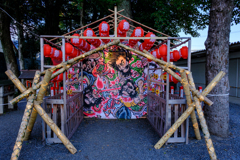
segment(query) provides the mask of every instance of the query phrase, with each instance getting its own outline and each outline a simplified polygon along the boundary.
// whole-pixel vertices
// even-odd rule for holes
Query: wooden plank
[[[176,122],[178,118],[178,104],[175,104],[174,107],[175,113],[174,118],[174,122]],[[174,133],[174,138],[177,138],[178,136],[178,128]]]
[[[179,143],[187,141],[186,140],[186,138],[169,138],[167,142],[170,143]]]
[[[50,144],[55,143],[62,143],[62,141],[58,138],[48,138],[47,137],[46,142]]]
[[[55,124],[57,124],[57,106],[58,105],[54,104],[51,106],[53,107],[52,110],[52,118]],[[57,138],[57,136],[54,132],[53,134],[53,137],[56,138]]]
[[[62,104],[60,104],[61,118],[61,130],[67,137],[67,133],[64,126],[65,122],[63,121],[64,119],[64,105]],[[66,112],[65,114],[67,114]]]

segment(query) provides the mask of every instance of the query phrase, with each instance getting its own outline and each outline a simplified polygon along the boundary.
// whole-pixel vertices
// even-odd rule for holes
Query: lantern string
[[[27,30],[34,35],[38,37],[40,37],[40,36],[36,34],[29,29],[28,30],[28,26],[27,28],[25,24],[23,25],[16,20],[6,11],[2,8],[0,7],[1,10],[5,13],[13,20],[15,24],[19,24],[24,30]]]

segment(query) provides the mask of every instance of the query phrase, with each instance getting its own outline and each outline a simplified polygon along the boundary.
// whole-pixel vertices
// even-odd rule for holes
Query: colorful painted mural
[[[124,49],[117,46],[113,46],[100,52],[94,54],[88,57],[83,60],[83,81],[84,93],[83,97],[84,101],[84,114],[90,117],[95,117],[107,119],[132,119],[139,118],[145,115],[147,111],[147,85],[146,81],[147,69],[148,62],[146,58],[141,57],[129,51]],[[76,68],[75,69],[71,68],[70,72],[72,76],[68,77],[68,81],[72,82],[77,81],[81,79],[81,74],[80,70]],[[77,90],[81,87],[80,83],[71,84],[73,85],[68,85],[68,90]],[[157,67],[156,64],[150,63],[150,67]]]

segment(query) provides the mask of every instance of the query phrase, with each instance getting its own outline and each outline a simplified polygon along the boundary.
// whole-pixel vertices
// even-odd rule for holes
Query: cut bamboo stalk
[[[15,85],[20,91],[21,92],[25,92],[26,90],[25,86],[20,82],[20,81],[14,74],[11,70],[7,70],[5,73],[8,77]]]
[[[33,107],[33,104],[35,96],[32,94],[29,98],[26,106],[22,120],[18,134],[13,150],[11,157],[11,160],[17,160],[20,154],[25,133],[29,120],[30,115]]]
[[[204,116],[201,105],[200,106],[200,102],[198,98],[194,96],[194,100],[195,102],[198,115],[202,129],[202,132],[203,130],[205,140],[209,155],[212,160],[217,160],[217,158],[214,147],[212,141],[210,137],[210,133],[209,133],[205,118],[204,117]]]
[[[202,128],[202,132],[203,131],[206,144],[209,154],[210,158],[216,160],[217,158],[214,147],[213,146],[212,140],[211,140],[209,131],[208,130],[208,129],[205,118],[204,117],[204,116],[200,102],[198,97],[194,96],[194,100],[196,105],[196,109],[198,114],[199,120]],[[192,89],[196,89],[192,75],[192,73],[191,72],[187,72],[188,76],[187,75],[190,85],[194,88]]]
[[[42,102],[44,96],[47,90],[48,84],[51,78],[52,72],[53,71],[47,70],[42,82],[42,84],[40,88],[36,99],[38,102]],[[37,114],[38,114],[36,109],[34,108],[31,115],[27,128],[26,134],[24,138],[24,140],[28,140],[30,135],[31,135],[32,130],[36,120],[37,116]],[[34,85],[36,84],[35,82]]]
[[[202,95],[205,96],[213,89],[222,78],[222,76],[223,78],[226,73],[222,71],[220,71],[215,77],[208,85],[204,90],[203,89]]]
[[[81,60],[90,55],[103,49],[113,45],[117,45],[120,41],[119,40],[115,40],[115,41],[109,43],[95,49],[85,53],[84,54],[69,60],[51,68],[48,70],[52,70],[53,71],[59,68],[62,68],[55,72],[53,75],[52,73],[51,79],[55,78],[57,76],[67,70],[73,65],[77,63]],[[12,104],[16,103],[23,99],[27,97],[36,90],[39,89],[42,83],[43,82],[39,82],[35,87],[32,87],[27,90],[23,93],[17,97],[16,97],[12,100],[9,102]],[[40,73],[43,75],[47,72],[46,71],[44,71]]]
[[[27,127],[27,126],[29,122],[29,118],[32,111],[33,105],[33,103],[35,96],[33,93],[28,99],[28,100],[24,113],[20,127],[16,141],[14,146],[13,151],[11,158],[12,160],[16,160],[19,157],[22,146],[22,142],[23,142]],[[36,71],[35,76],[33,81],[33,85],[35,85],[39,80],[40,75],[40,71]],[[23,85],[19,80],[19,85]],[[22,88],[24,89],[25,87],[23,86]],[[16,78],[15,80],[12,81],[16,81]],[[9,75],[8,73],[7,75]]]
[[[155,145],[154,148],[156,149],[160,149],[171,136],[177,129],[186,119],[192,112],[194,110],[195,106],[195,104],[194,106],[193,104],[189,106],[186,110],[178,119],[172,126],[161,138]]]
[[[189,107],[192,103],[192,99],[190,93],[189,87],[188,86],[188,82],[186,74],[187,73],[183,70],[180,72],[182,81],[180,82],[182,83],[186,98],[187,102],[187,104]],[[201,137],[198,124],[195,113],[194,111],[190,114],[193,125],[195,135],[198,140],[202,139],[201,138]]]
[[[53,131],[63,143],[68,150],[73,154],[74,154],[78,151],[76,149],[68,139],[62,132],[59,128],[47,114],[39,104],[39,103],[35,101],[34,104],[34,106],[38,113],[43,119],[47,124]]]
[[[172,126],[164,135],[156,144],[154,147],[156,148],[154,149],[160,149],[162,146],[171,136],[184,121],[190,114],[194,109],[195,107],[195,102],[191,104],[187,109],[179,118]],[[212,85],[208,85],[210,86],[207,90],[204,95],[205,96],[212,90],[225,74],[222,70],[210,83]]]
[[[201,100],[199,101],[203,101],[208,105],[210,106],[214,103],[206,97],[204,96],[195,89],[193,88],[191,84],[187,84],[187,87],[191,89],[190,90]],[[165,62],[166,63],[165,65],[159,64],[160,66],[161,67],[167,72],[170,74],[179,81],[181,82],[181,77],[178,76],[175,72],[170,69],[171,67],[175,67],[174,68],[178,66],[175,66],[169,63]],[[144,50],[143,52],[147,54],[151,54],[150,53]],[[180,72],[184,70],[185,69],[178,68],[181,69]],[[191,72],[188,72],[190,71],[186,72],[188,74]]]

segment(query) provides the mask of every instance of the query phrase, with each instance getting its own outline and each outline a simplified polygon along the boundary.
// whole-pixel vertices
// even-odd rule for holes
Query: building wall
[[[229,58],[229,76],[230,92],[230,96],[236,97],[240,97],[240,55],[240,49],[239,51],[231,52],[230,51]],[[203,90],[206,86],[205,77],[205,71],[206,57],[200,57],[198,58],[192,58],[191,67],[192,74],[196,85],[196,87],[201,86],[203,87]],[[176,65],[181,66],[185,66],[187,65],[187,61],[183,60],[178,62],[177,61]]]

